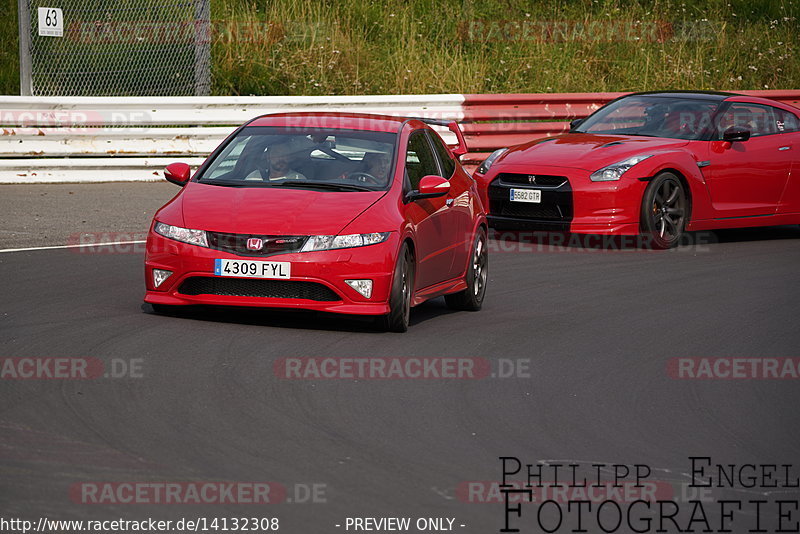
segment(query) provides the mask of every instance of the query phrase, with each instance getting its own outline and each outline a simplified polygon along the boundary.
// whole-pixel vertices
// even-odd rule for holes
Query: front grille
[[[563,215],[559,210],[558,206],[551,206],[529,203],[506,202],[503,206],[499,215],[507,217],[515,217],[559,220],[563,219]]]
[[[243,256],[268,256],[276,254],[299,251],[307,240],[307,236],[285,236],[263,235],[241,234],[231,234],[215,232],[207,232],[209,247],[215,249]],[[261,239],[264,245],[258,250],[250,250],[247,246],[247,241],[252,238]]]
[[[535,175],[537,180],[544,178],[551,184],[558,184],[554,186],[536,185],[527,182],[528,174],[513,174],[503,173],[489,185],[488,192],[491,216],[514,218],[522,221],[552,223],[568,223],[572,221],[573,215],[573,198],[572,191],[569,181],[566,177],[539,175]],[[511,202],[510,197],[511,188],[518,189],[537,189],[541,191],[541,202],[537,203],[519,202]],[[510,177],[518,182],[509,182]],[[521,182],[524,177],[526,182]]]
[[[271,298],[300,299],[329,302],[342,300],[339,296],[325,285],[313,282],[284,280],[246,279],[214,277],[190,277],[183,282],[179,288],[178,292],[185,295],[199,295],[203,294],[229,296]]]
[[[529,186],[558,188],[568,182],[567,177],[563,176],[532,174],[501,173],[497,177],[501,183],[527,185]]]

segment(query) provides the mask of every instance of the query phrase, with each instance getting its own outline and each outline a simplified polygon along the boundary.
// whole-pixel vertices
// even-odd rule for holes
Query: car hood
[[[498,163],[503,166],[514,165],[529,165],[533,163],[542,165],[575,168],[594,171],[606,166],[636,155],[677,148],[688,144],[687,140],[635,136],[603,135],[573,133],[560,135],[552,138],[539,139],[525,144],[512,147]]]
[[[184,227],[229,233],[272,235],[335,235],[354,219],[385,195],[387,191],[357,192],[317,191],[297,188],[261,187],[226,187],[189,182],[180,196]]]

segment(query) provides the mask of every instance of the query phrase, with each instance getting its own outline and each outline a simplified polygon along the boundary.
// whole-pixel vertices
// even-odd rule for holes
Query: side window
[[[724,113],[719,121],[719,138],[721,138],[723,133],[729,128],[733,126],[741,127],[750,130],[751,137],[756,137],[778,133],[778,129],[770,107],[756,104],[740,103],[733,103]]]
[[[430,145],[423,132],[415,132],[410,137],[407,149],[406,160],[406,169],[412,189],[417,189],[421,178],[427,175],[439,173],[434,154]]]
[[[772,108],[775,120],[775,126],[777,129],[777,133],[787,133],[800,131],[800,121],[796,115],[792,113],[779,108]]]
[[[455,169],[455,162],[451,153],[444,143],[440,136],[433,132],[429,132],[431,138],[435,149],[441,163],[443,177],[449,180],[453,176]]]

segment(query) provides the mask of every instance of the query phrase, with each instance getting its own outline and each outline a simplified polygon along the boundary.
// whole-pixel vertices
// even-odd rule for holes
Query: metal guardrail
[[[463,95],[403,95],[397,96],[209,97],[33,97],[0,96],[0,183],[155,180],[163,177],[162,170],[169,162],[182,161],[196,167],[228,134],[245,121],[262,114],[291,111],[333,111],[378,113],[399,116],[417,116],[436,119],[462,120]],[[455,136],[445,128],[440,128],[446,141],[455,143]]]
[[[454,120],[462,124],[470,153],[461,158],[469,166],[474,166],[495,149],[566,131],[569,120],[584,117],[609,101],[626,93],[556,94],[345,96],[262,97],[35,97],[0,96],[0,183],[158,180],[167,163],[181,160],[195,167],[238,125],[260,114],[290,111],[348,111]],[[750,95],[767,97],[800,107],[800,91],[746,91]],[[448,143],[455,144],[455,136],[445,128],[436,127]]]
[[[463,126],[471,158],[482,160],[481,153],[485,154],[497,148],[520,144],[539,137],[556,135],[568,131],[568,123],[572,120],[585,117],[600,107],[614,99],[629,93],[618,92],[612,93],[520,94],[483,94],[465,95]],[[800,90],[757,90],[753,91],[740,91],[741,94],[763,97],[800,107]]]

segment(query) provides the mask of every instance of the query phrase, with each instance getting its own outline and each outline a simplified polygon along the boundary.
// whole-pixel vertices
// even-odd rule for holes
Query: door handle
[[[791,146],[784,146],[777,149],[780,151],[790,150]]]
[[[449,198],[447,199],[446,200],[446,206],[451,206],[453,204],[454,200],[453,198]]]

